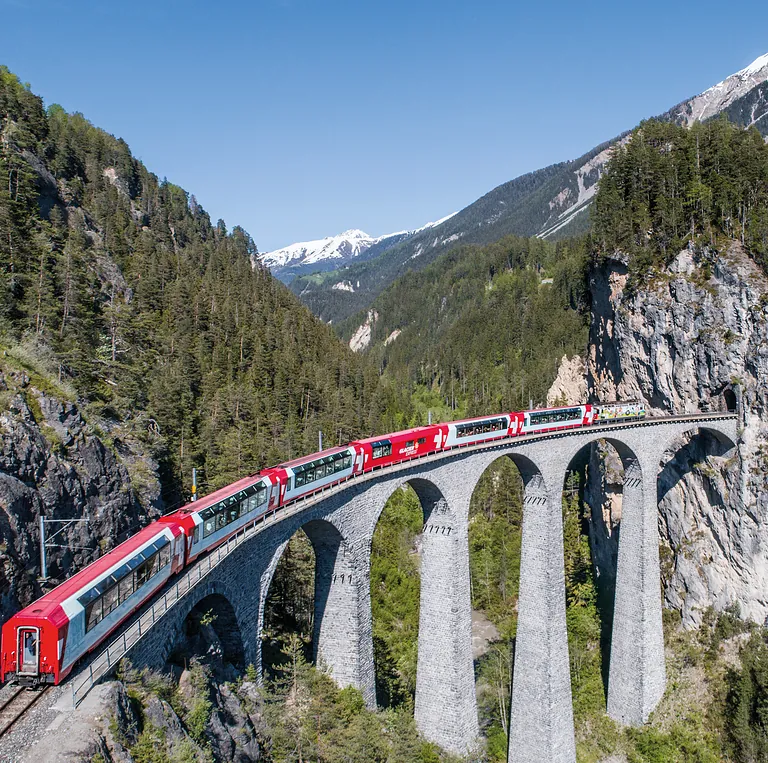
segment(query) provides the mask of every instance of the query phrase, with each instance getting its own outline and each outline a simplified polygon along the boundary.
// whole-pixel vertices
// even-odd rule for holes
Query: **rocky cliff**
[[[665,270],[645,284],[632,283],[622,257],[607,260],[591,274],[593,300],[587,378],[590,399],[602,401],[643,399],[653,414],[728,409],[738,402],[742,435],[734,452],[707,434],[692,435],[665,456],[659,482],[659,524],[665,605],[680,611],[685,625],[698,624],[708,606],[720,610],[737,603],[743,615],[762,624],[768,614],[768,446],[765,439],[768,419],[768,280],[736,241],[720,250],[687,248]],[[610,559],[615,555],[617,512],[615,490],[622,477],[615,475],[591,485],[596,562],[610,570]]]
[[[52,542],[58,544],[48,549],[48,574],[53,585],[90,562],[161,513],[163,505],[157,463],[152,452],[164,446],[142,419],[118,422],[92,411],[85,416],[66,389],[13,356],[8,350],[0,358],[0,612],[0,622],[39,596],[43,590],[40,583],[40,544],[39,519],[87,519],[63,529]],[[46,527],[47,538],[63,528],[63,523],[52,523]]]

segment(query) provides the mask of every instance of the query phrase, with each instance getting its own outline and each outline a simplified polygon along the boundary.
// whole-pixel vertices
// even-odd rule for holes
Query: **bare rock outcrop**
[[[586,363],[578,354],[570,359],[565,354],[561,360],[557,376],[550,388],[546,397],[547,406],[566,405],[583,403],[587,397]]]
[[[57,538],[61,545],[48,549],[48,573],[53,584],[106,552],[162,512],[158,463],[151,454],[147,438],[142,439],[130,423],[97,419],[87,422],[76,404],[57,396],[51,385],[36,381],[24,372],[0,369],[0,391],[6,401],[0,414],[0,599],[0,617],[2,621],[40,595],[40,515],[52,520],[85,519],[89,520],[68,526]],[[47,528],[49,536],[64,526],[54,523]]]
[[[737,242],[732,242],[726,251],[689,248],[680,253],[667,268],[647,283],[633,284],[621,256],[609,261],[592,273],[593,306],[587,380],[591,400],[642,399],[653,414],[732,409],[739,403],[741,433],[737,449],[729,451],[713,437],[702,433],[682,441],[667,456],[659,477],[659,524],[665,604],[680,611],[685,625],[697,625],[708,606],[722,609],[737,602],[744,616],[762,623],[768,614],[768,448],[765,444],[768,425],[768,279]],[[597,555],[613,553],[609,531],[597,545]],[[607,505],[610,489],[593,497],[593,507]]]

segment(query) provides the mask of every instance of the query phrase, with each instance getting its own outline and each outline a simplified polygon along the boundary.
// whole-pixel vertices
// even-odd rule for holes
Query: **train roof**
[[[259,482],[263,479],[264,472],[269,470],[263,470],[262,472],[250,475],[204,496],[188,503],[165,516],[165,518],[172,517],[176,514],[182,514],[187,515],[201,510],[215,504],[224,499]]]
[[[422,426],[387,434],[374,436],[353,441],[353,443],[360,444],[371,444],[377,442],[394,438],[399,438],[411,436],[416,436],[425,432],[434,430],[434,428],[440,425],[436,423],[435,424]]]
[[[349,445],[339,446],[321,451],[286,462],[284,462],[274,467],[262,470],[261,474],[264,475],[275,469],[280,469],[289,468],[343,452],[349,449]]]
[[[153,522],[104,555],[81,570],[28,606],[21,610],[15,615],[32,616],[40,618],[46,618],[67,599],[89,584],[89,582],[98,578],[149,541],[167,529],[171,530],[175,536],[179,534],[179,527],[174,531],[173,525],[166,523]]]

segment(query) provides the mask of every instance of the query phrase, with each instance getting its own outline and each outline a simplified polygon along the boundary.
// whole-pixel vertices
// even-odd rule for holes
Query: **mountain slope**
[[[439,225],[452,216],[452,214],[435,222],[431,222],[414,231],[402,231],[377,237],[372,237],[358,229],[349,230],[337,235],[313,241],[296,243],[274,251],[256,255],[257,259],[271,270],[273,275],[287,284],[295,277],[306,273],[321,272],[337,269],[353,260],[360,261],[372,259],[388,249],[420,232]]]
[[[587,231],[589,224],[589,210],[601,174],[614,145],[627,139],[626,133],[597,147],[575,160],[554,165],[517,178],[496,188],[443,223],[389,247],[378,257],[355,263],[321,276],[301,277],[291,282],[291,288],[313,312],[324,320],[338,322],[370,305],[380,291],[406,271],[424,268],[439,255],[459,243],[485,244],[510,234],[557,239]],[[689,126],[695,121],[709,119],[720,114],[742,127],[755,126],[765,138],[768,134],[768,53],[748,66],[704,92],[670,109],[660,118]],[[355,285],[355,293],[341,293],[332,286],[345,281]]]

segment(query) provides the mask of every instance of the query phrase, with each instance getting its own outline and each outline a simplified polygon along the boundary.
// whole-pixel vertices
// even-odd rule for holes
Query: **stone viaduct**
[[[665,456],[683,434],[704,430],[714,435],[728,450],[737,442],[737,418],[728,414],[699,414],[579,429],[451,450],[358,477],[298,505],[280,510],[273,520],[248,529],[242,541],[221,553],[198,577],[167,596],[161,611],[144,614],[138,637],[113,641],[105,662],[103,653],[93,661],[92,674],[76,691],[85,691],[126,652],[135,665],[163,665],[193,608],[216,608],[231,625],[224,645],[233,660],[261,667],[261,634],[269,585],[287,541],[302,527],[316,550],[314,655],[340,685],[359,687],[369,707],[376,707],[370,592],[370,557],[372,538],[379,516],[392,493],[408,482],[419,496],[424,515],[415,719],[422,735],[459,755],[473,751],[479,736],[471,642],[471,611],[468,542],[468,514],[473,490],[484,471],[499,457],[508,456],[518,466],[524,485],[524,498],[518,622],[511,697],[509,761],[575,762],[575,747],[566,622],[562,512],[562,493],[567,472],[583,448],[602,437],[617,449],[624,466],[624,487],[607,700],[609,716],[626,725],[642,725],[665,692],[665,672],[658,542],[657,478]]]

